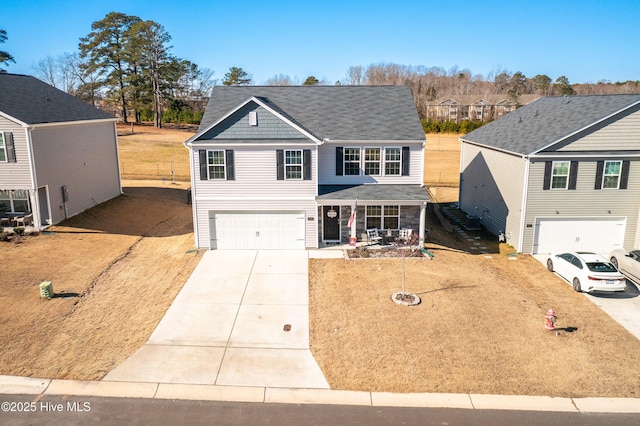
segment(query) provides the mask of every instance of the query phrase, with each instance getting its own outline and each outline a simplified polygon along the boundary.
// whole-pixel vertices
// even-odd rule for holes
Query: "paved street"
[[[371,407],[356,406],[268,404],[115,398],[81,397],[45,397],[41,399],[32,395],[0,395],[0,401],[12,403],[35,403],[33,412],[0,412],[0,423],[5,426],[16,425],[83,425],[90,424],[113,425],[174,425],[178,424],[253,425],[357,425],[377,426],[388,425],[423,425],[427,426],[456,425],[492,426],[499,425],[542,425],[585,426],[598,425],[635,426],[640,422],[640,414],[593,414],[550,412],[437,408]]]

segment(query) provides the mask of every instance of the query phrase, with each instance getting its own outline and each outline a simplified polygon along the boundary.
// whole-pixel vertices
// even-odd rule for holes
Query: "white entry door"
[[[608,253],[612,250],[623,246],[626,223],[626,218],[548,218],[537,220],[534,240],[533,253],[551,253],[577,251],[586,251],[598,253]]]
[[[305,249],[305,217],[304,212],[221,212],[209,211],[211,249]]]

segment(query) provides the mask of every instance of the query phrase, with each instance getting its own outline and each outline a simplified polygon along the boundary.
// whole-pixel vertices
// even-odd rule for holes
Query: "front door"
[[[325,241],[340,241],[340,206],[323,206],[323,236]]]

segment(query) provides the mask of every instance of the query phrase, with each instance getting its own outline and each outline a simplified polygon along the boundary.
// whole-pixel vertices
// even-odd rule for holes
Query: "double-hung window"
[[[360,148],[350,148],[344,147],[344,175],[356,176],[360,175]]]
[[[400,147],[386,147],[385,150],[385,175],[390,175],[397,176],[401,175],[402,168],[401,165],[401,154],[402,152]]]
[[[381,160],[381,148],[364,148],[364,175],[380,175],[381,167],[380,168]]]
[[[399,229],[399,205],[377,206],[373,206],[366,206],[366,229]]]
[[[285,179],[290,180],[301,180],[303,176],[302,172],[303,164],[303,157],[302,150],[285,150]]]
[[[225,150],[211,150],[207,151],[208,157],[207,161],[209,174],[209,179],[226,179],[226,173]]]
[[[570,161],[554,161],[552,166],[551,183],[551,189],[567,189],[568,185],[569,177]]]
[[[11,212],[31,212],[30,206],[29,195],[28,191],[24,190],[0,190],[0,212],[6,211]]]
[[[604,169],[602,185],[602,189],[618,189],[619,187],[621,173],[622,167],[622,161],[604,161]]]
[[[399,229],[399,206],[395,205],[390,206],[384,206],[384,213],[383,217],[384,221],[384,229]]]
[[[1,131],[0,133],[0,162],[6,162],[7,160],[6,143],[5,145],[4,135]]]

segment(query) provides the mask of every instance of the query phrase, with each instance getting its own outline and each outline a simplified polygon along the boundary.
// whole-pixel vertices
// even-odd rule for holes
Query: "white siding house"
[[[5,219],[19,215],[32,215],[33,226],[40,229],[60,222],[114,197],[121,193],[115,118],[106,113],[30,76],[0,73],[0,178],[0,213]]]
[[[215,87],[198,133],[184,144],[191,150],[192,194],[196,246],[214,249],[272,248],[276,249],[317,247],[322,244],[348,242],[353,233],[359,237],[368,226],[391,229],[410,228],[424,238],[424,214],[428,197],[422,183],[424,136],[410,92],[406,87],[347,86]],[[356,219],[350,226],[349,218],[356,209]]]
[[[494,233],[504,232],[508,242],[522,253],[546,253],[566,251],[592,251],[605,254],[616,248],[638,248],[640,242],[640,95],[603,95],[596,96],[554,97],[542,98],[461,138],[461,165],[460,208],[469,214],[479,216],[483,225]]]

